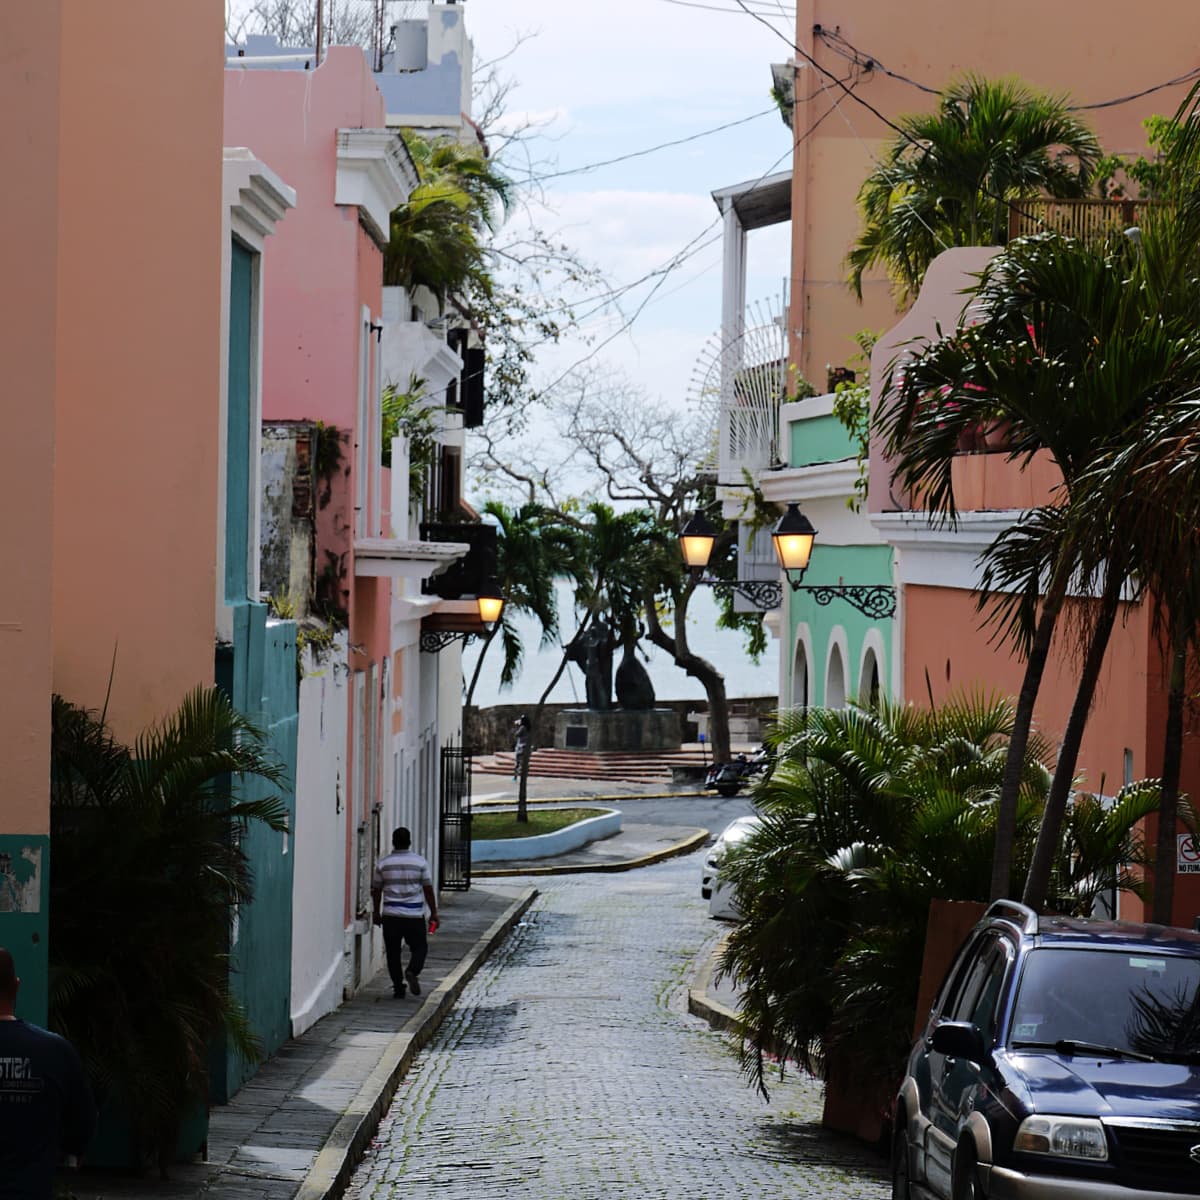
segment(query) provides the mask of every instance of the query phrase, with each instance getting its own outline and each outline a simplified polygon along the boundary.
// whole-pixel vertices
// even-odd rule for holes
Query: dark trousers
[[[410,950],[408,970],[414,975],[419,975],[426,959],[428,944],[425,917],[401,917],[384,915],[382,925],[387,965],[394,990],[402,990],[405,985],[401,959],[403,942],[407,942]]]

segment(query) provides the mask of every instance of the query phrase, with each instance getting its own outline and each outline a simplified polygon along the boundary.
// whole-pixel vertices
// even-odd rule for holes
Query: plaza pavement
[[[61,1174],[57,1196],[85,1200],[321,1200],[340,1195],[414,1057],[436,1031],[471,977],[534,901],[538,889],[510,879],[535,873],[628,870],[695,849],[707,840],[708,830],[695,827],[630,824],[617,834],[549,862],[491,864],[489,871],[475,870],[467,892],[444,892],[439,899],[441,925],[432,937],[420,998],[393,999],[386,971],[381,971],[363,990],[273,1055],[227,1104],[212,1108],[206,1161],[174,1165],[167,1180],[152,1172],[138,1178],[95,1170]],[[527,797],[532,801],[587,799],[592,802],[677,793],[631,784],[530,778]],[[732,1021],[735,999],[728,984],[715,985],[711,961],[703,966],[689,991],[689,1009],[721,1027]],[[501,777],[475,775],[476,805],[513,803],[512,780]]]

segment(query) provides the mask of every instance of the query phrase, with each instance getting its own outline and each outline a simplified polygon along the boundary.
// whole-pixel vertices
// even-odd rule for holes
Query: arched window
[[[876,707],[880,698],[880,677],[878,660],[873,648],[868,648],[864,658],[858,692],[858,700],[863,706]]]
[[[845,708],[847,699],[845,666],[840,645],[831,645],[827,669],[825,696],[825,707],[832,709]]]
[[[792,707],[807,708],[810,702],[809,675],[809,666],[806,645],[802,640],[798,640],[796,645],[792,672],[791,703]]]

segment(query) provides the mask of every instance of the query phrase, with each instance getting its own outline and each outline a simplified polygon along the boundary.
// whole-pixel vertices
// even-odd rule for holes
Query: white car
[[[742,841],[761,825],[761,818],[755,814],[737,818],[728,825],[717,838],[706,854],[702,866],[701,897],[709,901],[709,916],[728,919],[737,919],[739,914],[733,901],[732,888],[719,879],[720,864],[731,846]]]

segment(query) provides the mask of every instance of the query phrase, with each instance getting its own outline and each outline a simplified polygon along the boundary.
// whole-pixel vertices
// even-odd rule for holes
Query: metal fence
[[[441,889],[453,891],[469,891],[471,867],[471,755],[462,745],[450,743],[441,748],[439,869],[439,881]]]

